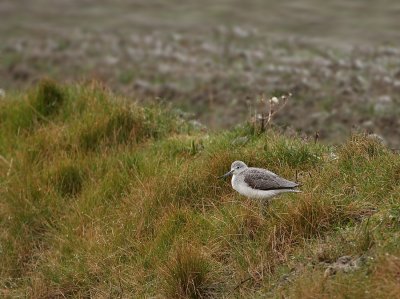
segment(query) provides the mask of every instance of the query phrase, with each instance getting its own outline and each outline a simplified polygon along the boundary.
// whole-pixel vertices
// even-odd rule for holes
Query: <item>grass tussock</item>
[[[400,157],[364,134],[352,136],[347,143],[337,146],[328,146],[303,139],[289,138],[272,131],[262,134],[254,133],[253,127],[245,125],[230,131],[212,133],[196,130],[170,109],[157,106],[143,107],[115,96],[98,83],[68,86],[44,80],[36,90],[24,94],[7,96],[0,101],[0,259],[0,297],[140,297],[163,296],[174,298],[234,297],[239,298],[277,297],[332,298],[354,297],[387,298],[397,295],[399,247],[399,199]],[[227,181],[216,179],[228,170],[232,161],[240,159],[252,166],[268,168],[282,176],[300,181],[302,193],[283,195],[272,202],[262,214],[257,203],[235,193]],[[343,255],[364,262],[346,272],[337,269],[326,274]],[[241,137],[246,137],[246,143],[236,144]]]
[[[175,255],[166,267],[165,272],[165,293],[168,298],[208,298],[213,297],[214,293],[215,283],[214,277],[212,277],[212,267],[209,261],[202,255],[200,251],[188,246],[181,245],[176,251]]]
[[[83,185],[84,177],[82,170],[75,165],[62,165],[56,172],[53,176],[53,182],[57,191],[63,196],[68,197],[76,196],[81,190]]]
[[[66,95],[61,86],[52,80],[47,79],[40,82],[35,95],[32,102],[32,106],[39,115],[41,117],[49,117],[55,114],[59,111],[66,99]]]

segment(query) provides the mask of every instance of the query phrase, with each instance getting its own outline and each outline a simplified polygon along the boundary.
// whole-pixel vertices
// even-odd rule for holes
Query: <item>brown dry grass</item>
[[[34,90],[23,96],[11,96],[1,101],[0,136],[1,171],[0,180],[0,254],[3,266],[0,270],[0,294],[4,297],[28,296],[34,298],[75,297],[142,297],[161,296],[185,298],[226,297],[249,298],[270,297],[345,298],[395,296],[398,273],[398,241],[399,225],[398,190],[399,156],[367,136],[357,135],[341,146],[333,147],[302,139],[284,136],[272,131],[260,134],[249,125],[218,133],[209,133],[197,130],[170,110],[164,110],[159,107],[141,107],[114,97],[107,89],[96,83],[80,86],[61,86],[47,82],[47,87],[61,93],[63,100],[55,110],[49,109],[46,121],[40,120],[33,105],[40,91]],[[244,160],[252,166],[265,167],[291,180],[297,172],[301,172],[302,193],[282,196],[271,203],[263,216],[257,204],[234,193],[227,182],[217,179],[235,159]],[[333,276],[323,276],[327,267],[345,254],[355,258],[362,257],[366,262],[349,274],[338,272]],[[82,147],[82,136],[92,129],[102,131],[86,140],[88,147]],[[249,139],[247,143],[233,147],[232,142],[243,135]]]

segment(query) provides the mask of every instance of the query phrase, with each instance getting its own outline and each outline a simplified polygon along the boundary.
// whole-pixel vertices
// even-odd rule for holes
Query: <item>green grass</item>
[[[202,298],[215,297],[240,298],[289,297],[322,298],[389,298],[398,295],[398,275],[400,264],[400,208],[399,201],[400,157],[375,141],[362,135],[354,135],[344,144],[333,147],[306,140],[283,136],[273,131],[261,134],[246,124],[233,130],[216,133],[197,131],[170,109],[157,106],[142,107],[115,96],[99,83],[66,86],[47,80],[25,94],[9,95],[0,102],[0,257],[0,295],[5,298],[104,297],[140,298],[160,295],[169,298]],[[264,218],[257,204],[233,192],[228,182],[216,178],[228,170],[232,161],[240,159],[252,166],[265,167],[289,179],[294,179],[297,173],[303,193],[282,196],[271,204]],[[354,272],[323,276],[327,267],[345,254],[366,261]],[[234,147],[231,142],[242,136],[248,136],[248,142]]]

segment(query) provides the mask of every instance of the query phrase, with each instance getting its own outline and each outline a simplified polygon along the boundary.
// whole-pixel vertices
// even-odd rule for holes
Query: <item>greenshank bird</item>
[[[231,166],[231,170],[219,178],[223,178],[233,174],[231,183],[234,190],[248,198],[266,200],[282,193],[291,192],[302,192],[295,188],[300,185],[296,183],[280,177],[276,174],[266,169],[249,167],[243,161],[234,161]]]

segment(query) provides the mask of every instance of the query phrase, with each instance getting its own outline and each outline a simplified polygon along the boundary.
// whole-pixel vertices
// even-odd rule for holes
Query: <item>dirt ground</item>
[[[0,4],[0,88],[7,92],[28,86],[45,76],[68,82],[96,78],[104,81],[115,91],[126,95],[134,100],[149,101],[156,99],[173,104],[194,119],[213,129],[232,127],[264,111],[266,104],[259,101],[262,95],[266,97],[294,94],[287,104],[276,116],[274,122],[288,132],[294,131],[311,136],[318,130],[322,140],[337,142],[347,137],[352,130],[358,129],[379,134],[394,148],[400,147],[400,3],[392,0],[382,1],[338,1],[334,3],[312,0],[278,2],[257,0],[249,1],[222,0],[218,1],[144,1],[41,0],[33,1],[2,0]]]

